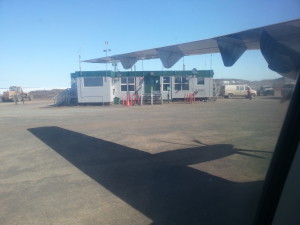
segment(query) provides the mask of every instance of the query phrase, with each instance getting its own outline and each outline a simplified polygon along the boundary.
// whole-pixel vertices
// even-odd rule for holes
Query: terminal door
[[[149,74],[145,76],[144,81],[144,93],[149,93],[150,95],[152,89],[153,92],[160,92],[160,76],[152,76]]]

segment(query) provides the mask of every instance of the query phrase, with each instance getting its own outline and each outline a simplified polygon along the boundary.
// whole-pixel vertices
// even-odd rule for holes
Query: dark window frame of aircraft
[[[271,225],[277,212],[276,211],[278,207],[280,199],[288,176],[296,153],[299,145],[300,137],[300,126],[299,128],[300,120],[300,83],[298,79],[286,116],[281,132],[276,145],[275,149],[268,171],[262,193],[256,216],[254,223],[256,225]],[[291,204],[288,210],[294,211],[294,216],[297,216],[299,219],[299,213],[295,213],[300,208],[293,208]],[[297,223],[296,218],[290,218],[290,222]],[[285,220],[286,224],[292,224]]]

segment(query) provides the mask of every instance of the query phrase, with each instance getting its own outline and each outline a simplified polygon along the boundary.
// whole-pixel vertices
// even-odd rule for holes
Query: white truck
[[[244,84],[245,85],[225,85],[221,86],[220,92],[220,96],[222,96],[225,98],[231,98],[236,96],[241,97],[248,97],[248,90],[249,86]],[[251,90],[251,97],[253,98],[257,95],[257,91],[250,88]]]

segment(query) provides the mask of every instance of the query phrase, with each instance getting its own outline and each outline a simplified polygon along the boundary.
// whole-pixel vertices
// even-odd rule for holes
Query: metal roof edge
[[[162,71],[164,70],[158,71],[122,71],[116,72],[109,70],[107,71],[76,71],[70,74],[71,78],[84,77],[106,77],[104,76],[111,77],[127,77],[134,76],[132,77],[151,76],[185,76],[206,77],[213,77],[215,71],[211,70],[197,70],[199,71],[188,70],[182,71],[184,70],[170,70]]]

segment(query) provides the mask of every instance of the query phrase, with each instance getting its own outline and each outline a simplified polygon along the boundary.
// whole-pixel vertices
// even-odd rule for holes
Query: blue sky
[[[109,41],[110,54],[118,54],[198,40],[223,35],[248,29],[300,18],[300,0],[255,0],[247,1],[239,0],[223,1],[209,0],[205,1],[195,0],[123,0],[107,1],[99,0],[54,0],[50,1],[26,0],[0,0],[0,87],[7,87],[13,85],[19,85],[25,87],[70,87],[70,73],[79,70],[78,55],[83,59],[99,58],[104,56],[105,41]],[[255,80],[277,78],[281,76],[269,70],[259,51],[250,51],[245,53],[237,63],[231,68],[224,67],[219,54],[184,57],[186,69],[214,69],[216,78],[237,78]],[[162,65],[159,60],[144,60],[143,65],[145,70],[162,70]],[[81,63],[82,70],[104,70],[106,65]],[[171,70],[179,70],[183,69],[183,63],[181,59]],[[136,65],[137,70],[142,70],[142,64],[138,61]],[[123,70],[120,64],[118,69]],[[110,64],[107,69],[112,69]]]

